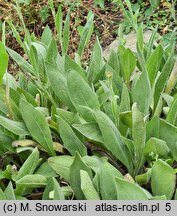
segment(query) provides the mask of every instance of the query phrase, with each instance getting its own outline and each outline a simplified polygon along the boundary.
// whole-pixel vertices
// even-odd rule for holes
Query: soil
[[[114,41],[117,36],[117,30],[120,24],[123,20],[123,15],[121,10],[116,4],[109,0],[105,0],[105,6],[102,10],[100,7],[94,5],[93,0],[82,0],[80,4],[76,4],[80,1],[74,1],[72,0],[68,1],[58,0],[54,0],[56,11],[59,4],[63,4],[63,12],[65,17],[67,13],[69,8],[71,8],[70,35],[70,41],[68,54],[73,58],[78,46],[79,40],[78,26],[84,26],[86,22],[87,14],[91,11],[95,14],[94,24],[95,28],[89,44],[84,53],[84,60],[89,60],[90,54],[93,46],[95,42],[96,36],[98,36],[102,47],[104,49],[110,45]],[[29,5],[22,4],[21,8],[26,25],[30,32],[34,32],[37,38],[40,38],[44,28],[47,24],[49,26],[55,35],[55,31],[53,18],[48,5],[48,0],[32,0]],[[24,32],[22,27],[21,22],[13,6],[12,7],[13,0],[0,0],[0,24],[7,18],[12,21],[16,28],[22,39],[24,36]],[[24,52],[16,41],[8,25],[6,28],[7,37],[6,35],[6,45],[12,49],[16,51],[21,55],[24,56]],[[9,72],[16,76],[18,73],[19,69],[11,59],[10,61],[9,68]],[[40,12],[43,8],[47,8],[47,17],[43,22],[41,17]],[[162,0],[159,9],[160,12],[164,7],[164,0]],[[145,9],[149,7],[148,0],[145,4]],[[165,28],[166,31],[166,25],[161,31],[162,35]],[[135,3],[138,2],[134,0],[131,2]],[[66,2],[70,2],[67,6]],[[1,36],[1,30],[0,32],[0,38]]]

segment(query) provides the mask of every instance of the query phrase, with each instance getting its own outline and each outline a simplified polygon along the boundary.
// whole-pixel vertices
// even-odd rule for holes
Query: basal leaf
[[[127,181],[120,178],[116,178],[117,194],[117,199],[120,200],[148,200],[149,198],[142,188],[138,186],[134,183],[131,183]]]
[[[165,88],[166,84],[168,80],[168,78],[172,70],[174,63],[174,51],[171,51],[171,53],[166,62],[156,83],[154,93],[154,110],[157,107],[159,100]]]
[[[134,156],[135,172],[136,174],[140,171],[142,167],[144,162],[143,151],[145,146],[146,132],[146,126],[143,117],[142,113],[138,110],[136,104],[133,104],[132,109],[132,134],[133,138],[134,152]]]
[[[83,170],[87,172],[91,179],[92,177],[92,171],[86,164],[82,159],[78,153],[76,152],[74,160],[70,168],[70,183],[71,187],[73,190],[76,197],[76,198],[81,200],[84,199],[84,195],[81,188],[81,183],[80,170]]]
[[[163,57],[163,49],[161,45],[159,45],[154,51],[148,59],[146,64],[147,66],[147,67],[149,78],[151,85],[152,86],[154,82],[158,71],[161,65],[161,64]]]
[[[82,134],[89,139],[97,142],[103,143],[103,141],[100,129],[99,128],[98,124],[94,123],[88,123],[84,124],[73,124],[72,126]]]
[[[137,81],[135,86],[132,91],[132,96],[134,104],[135,103],[137,103],[137,106],[140,111],[146,115],[149,113],[149,109],[151,102],[151,89],[149,79],[147,74],[144,70],[140,76],[139,80]]]
[[[80,153],[81,156],[85,156],[87,153],[87,149],[86,147],[80,140],[74,132],[73,130],[67,122],[60,118],[58,118],[59,125],[59,129],[60,135],[63,141],[64,145],[65,148],[69,151],[71,155],[75,155],[75,153],[76,151]]]
[[[177,160],[177,128],[163,120],[160,120],[160,125],[159,138],[165,141],[166,141],[168,148],[169,146],[170,152],[174,160]]]
[[[46,71],[52,88],[58,98],[71,110],[75,110],[71,101],[69,97],[68,89],[67,87],[66,80],[65,76],[61,73],[56,65],[52,64],[46,63]]]
[[[55,169],[55,172],[68,181],[69,181],[70,172],[70,168],[73,162],[74,158],[74,157],[66,155],[62,156],[60,156],[50,157],[48,160],[49,165],[51,166],[54,171]]]
[[[47,182],[46,179],[47,181],[46,177],[43,176],[38,174],[34,174],[32,175],[26,175],[18,180],[16,183],[16,184],[18,187],[33,188],[38,188],[45,187]]]
[[[165,141],[163,140],[152,137],[151,137],[146,144],[144,150],[144,154],[147,158],[152,152],[160,157],[166,158],[168,155],[170,151],[170,150],[167,145]]]
[[[53,199],[56,200],[65,200],[65,198],[61,188],[59,184],[55,178],[53,178],[54,188],[54,195]]]
[[[0,84],[2,84],[2,80],[5,73],[7,69],[8,65],[8,55],[4,46],[2,42],[0,42]]]
[[[176,176],[174,171],[172,167],[171,167],[163,161],[161,160],[157,160],[152,167],[151,185],[153,193],[156,196],[160,196],[164,195],[168,198],[166,199],[171,199],[173,195],[175,188],[176,180]]]
[[[91,14],[90,18],[89,16],[87,22],[82,32],[81,38],[80,41],[78,48],[78,52],[79,56],[82,56],[83,51],[89,40],[93,31],[93,24],[94,14]]]
[[[110,164],[108,162],[104,162],[102,166],[101,167],[99,175],[99,179],[100,189],[101,196],[103,200],[116,200],[117,198],[116,187],[116,183],[115,178],[123,178],[122,174],[114,167]]]
[[[30,134],[24,123],[11,120],[11,119],[6,118],[2,116],[0,116],[0,125],[2,126],[13,133],[19,135],[30,135]]]
[[[33,174],[33,173],[35,170],[38,164],[39,156],[39,152],[37,148],[36,147],[33,151],[23,164],[20,169],[16,177],[15,178],[16,181],[25,176],[26,175]]]
[[[53,147],[53,143],[50,130],[48,125],[47,121],[42,114],[38,111],[30,104],[23,99],[21,99],[20,102],[20,110],[24,121],[31,135],[50,155],[55,155],[55,153]]]
[[[86,171],[82,170],[80,170],[81,185],[81,189],[84,195],[87,200],[100,200],[100,199],[99,195],[94,187],[90,177],[88,173]]]
[[[78,112],[79,113],[88,121],[95,121],[91,112],[82,109],[82,105],[83,106],[93,109],[99,109],[99,103],[97,95],[95,94],[88,84],[78,73],[78,72],[72,70],[68,72],[67,77],[67,84],[69,92],[69,96],[73,104]]]
[[[96,121],[98,124],[101,131],[105,147],[118,159],[130,170],[131,170],[132,166],[130,153],[127,147],[124,143],[118,130],[114,124],[108,116],[104,113],[100,111],[95,111],[94,113]]]

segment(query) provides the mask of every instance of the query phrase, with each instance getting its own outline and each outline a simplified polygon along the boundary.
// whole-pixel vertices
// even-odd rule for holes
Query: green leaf
[[[58,115],[56,117],[58,116],[68,123],[70,125],[73,123],[77,114],[73,113],[74,112],[67,111],[63,109],[57,108],[56,111]]]
[[[130,153],[127,147],[124,143],[119,132],[114,124],[108,116],[104,113],[100,111],[95,111],[94,114],[97,122],[101,131],[104,142],[105,147],[118,159],[130,170],[131,170],[132,165]]]
[[[116,200],[117,198],[116,187],[116,183],[115,178],[123,178],[122,174],[114,167],[106,161],[106,163],[105,161],[101,167],[99,175],[100,186],[100,190],[101,196],[103,200]]]
[[[166,121],[174,125],[176,121],[177,117],[177,96],[175,96],[171,105],[169,111],[167,115]]]
[[[55,190],[54,189],[54,182],[52,178],[47,178],[47,181],[46,186],[42,195],[42,200],[52,200],[52,197],[50,195],[51,191]]]
[[[62,49],[62,53],[65,54],[66,54],[68,50],[69,40],[70,26],[70,10],[67,14],[66,19],[64,23],[63,34],[63,38]]]
[[[8,130],[17,135],[30,135],[30,134],[24,123],[11,120],[11,119],[6,118],[2,116],[0,116],[0,125],[1,125]]]
[[[154,93],[154,109],[156,108],[158,104],[161,97],[161,95],[163,92],[165,88],[166,84],[168,80],[168,78],[172,70],[174,63],[174,51],[172,51],[163,68],[156,83]]]
[[[56,200],[65,200],[65,198],[61,188],[59,184],[55,178],[51,178],[53,179],[54,187],[54,195],[53,199]]]
[[[52,39],[52,32],[49,26],[47,25],[43,31],[41,39],[41,42],[45,44],[47,47],[49,45]]]
[[[141,185],[146,184],[144,185],[148,184],[149,180],[150,181],[152,169],[150,167],[150,170],[149,168],[147,172],[136,176],[135,179],[137,183]]]
[[[6,197],[4,193],[0,187],[0,200],[6,200]]]
[[[160,157],[166,158],[168,155],[170,151],[170,150],[167,145],[165,141],[163,140],[158,139],[153,137],[151,137],[146,144],[144,149],[144,153],[145,157],[148,157],[150,153],[151,155],[152,151],[153,153],[158,155]]]
[[[94,14],[92,13],[88,19],[86,24],[82,32],[82,34],[78,48],[78,52],[79,56],[82,56],[83,51],[89,40],[93,31],[93,24]]]
[[[62,7],[60,6],[59,5],[58,9],[55,19],[55,24],[58,36],[59,41],[61,44],[62,40],[62,15],[63,17],[62,11]]]
[[[33,174],[33,173],[35,170],[38,164],[39,158],[39,152],[37,148],[36,147],[33,151],[23,164],[20,169],[16,177],[15,176],[15,181],[16,181],[25,176],[25,175],[32,174]]]
[[[50,130],[46,119],[45,119],[43,115],[30,104],[23,99],[21,99],[20,102],[20,110],[24,121],[32,137],[46,150],[49,154],[54,156],[55,154],[53,147],[53,143]]]
[[[52,166],[49,166],[48,162],[44,162],[35,173],[35,174],[39,174],[49,178],[52,177],[56,177],[59,175],[50,167]]]
[[[0,84],[2,84],[2,80],[5,73],[7,69],[8,65],[8,55],[4,46],[2,42],[0,42]]]
[[[85,106],[92,109],[99,109],[99,103],[97,95],[92,90],[88,84],[78,73],[78,72],[72,70],[68,72],[67,78],[67,82],[69,93],[70,98],[76,109],[87,121],[94,121],[93,115],[88,109],[87,113],[86,110],[81,107],[84,106]]]
[[[151,85],[152,86],[154,82],[158,71],[159,71],[163,57],[163,49],[161,45],[159,45],[150,56],[147,61],[146,63],[148,72],[149,78]]]
[[[52,39],[49,45],[48,46],[46,58],[46,61],[50,63],[55,64],[57,57],[58,53],[58,49],[55,39]]]
[[[146,127],[146,141],[147,141],[152,137],[154,137],[159,138],[160,128],[160,120],[158,116],[155,116],[155,117],[151,119],[151,120],[147,122]]]
[[[81,185],[81,189],[87,201],[88,200],[100,200],[100,199],[99,195],[94,187],[90,177],[88,173],[86,171],[82,170],[80,170]]]
[[[65,155],[63,156],[59,156],[51,157],[48,159],[48,163],[50,167],[53,167],[51,168],[62,177],[68,181],[69,181],[70,172],[70,168],[73,162],[74,158],[75,157]]]
[[[127,127],[132,128],[132,111],[125,111],[127,112],[123,112],[119,114],[119,117],[122,123],[127,126]]]
[[[72,129],[67,122],[62,119],[58,117],[59,126],[59,130],[61,138],[64,144],[64,147],[69,151],[71,155],[75,155],[76,150],[81,156],[85,156],[87,153],[87,149],[86,147],[80,140],[76,135]]]
[[[97,37],[96,43],[93,49],[90,62],[87,74],[87,78],[89,83],[92,83],[93,81],[96,77],[100,70],[103,68],[104,64],[102,49],[99,41]]]
[[[61,73],[56,65],[52,64],[46,63],[46,72],[48,76],[51,86],[57,97],[71,110],[75,110],[71,101],[69,98],[68,88],[67,87],[66,80],[65,76]]]
[[[123,84],[123,87],[121,97],[120,108],[120,112],[130,111],[130,98],[128,89],[126,85],[127,84]]]
[[[142,113],[139,111],[136,105],[137,104],[133,104],[132,109],[132,122],[133,120],[132,126],[133,124],[132,129],[133,142],[134,148],[134,157],[135,171],[134,169],[135,175],[141,170],[141,169],[144,163],[144,159],[143,152],[145,144],[146,134],[146,126],[143,117]]]
[[[116,178],[117,194],[117,199],[120,200],[148,200],[149,198],[145,192],[144,189],[143,189],[139,186],[134,183],[131,183],[127,181],[120,178]]]
[[[7,51],[11,57],[19,66],[24,72],[29,72],[31,74],[35,75],[35,72],[31,64],[30,64],[16,52],[9,48],[5,48],[7,49]]]
[[[38,174],[34,174],[32,175],[26,175],[18,180],[17,182],[16,180],[16,184],[18,187],[33,188],[38,188],[45,187],[47,182],[47,181],[46,177],[43,176]]]
[[[81,189],[81,183],[80,170],[83,170],[89,173],[87,174],[89,175],[91,179],[92,177],[92,171],[86,164],[82,159],[78,153],[76,152],[74,160],[70,168],[70,184],[73,190],[76,197],[76,199],[82,200],[83,198],[84,200],[84,195]]]
[[[103,143],[103,140],[101,132],[97,123],[87,123],[85,124],[73,124],[72,126],[77,130],[83,135],[89,139],[90,140],[92,140],[98,142]]]
[[[172,197],[175,189],[176,180],[176,176],[174,171],[173,168],[168,165],[168,164],[161,160],[157,160],[152,167],[151,185],[153,194],[156,196],[158,196],[165,195],[169,201]]]
[[[11,182],[10,181],[7,187],[4,192],[5,196],[6,196],[6,200],[16,200],[15,194],[14,191],[13,186]]]
[[[68,71],[73,70],[77,71],[86,81],[86,74],[85,70],[84,70],[72,59],[67,55],[65,55],[64,59],[65,57],[65,73],[66,75]]]
[[[166,141],[167,144],[170,150],[170,152],[174,160],[177,160],[177,128],[163,120],[160,120],[160,131],[159,138],[165,141]]]
[[[149,109],[151,102],[151,89],[149,79],[147,74],[145,71],[141,73],[140,77],[132,91],[132,94],[133,102],[138,104],[137,105],[137,106],[140,111],[146,115],[149,113]]]
[[[130,48],[126,49],[121,59],[122,60],[121,63],[122,68],[123,72],[123,75],[125,82],[129,83],[130,81],[130,77],[135,68],[136,64],[136,59],[134,55],[130,49],[128,49]]]

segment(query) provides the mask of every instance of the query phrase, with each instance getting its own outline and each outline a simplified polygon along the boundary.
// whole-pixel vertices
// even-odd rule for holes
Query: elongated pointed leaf
[[[59,129],[60,135],[63,141],[64,145],[65,148],[69,151],[71,155],[75,155],[76,151],[80,153],[81,156],[85,156],[87,154],[87,150],[85,145],[81,142],[77,136],[67,122],[60,118],[58,118],[59,125]]]
[[[21,167],[16,177],[15,178],[16,181],[23,177],[24,176],[29,174],[33,174],[33,173],[35,170],[38,164],[39,156],[39,152],[37,148],[35,148],[28,158],[26,160],[22,166]]]
[[[18,187],[21,186],[19,187],[32,188],[38,188],[45,187],[47,182],[47,181],[46,177],[43,176],[38,174],[34,174],[32,175],[26,175],[18,180],[16,183]]]
[[[143,189],[142,189],[134,183],[131,183],[125,180],[118,178],[116,178],[117,192],[117,199],[120,200],[148,200],[149,198],[146,193],[145,193]]]
[[[26,72],[30,72],[28,73],[35,75],[35,71],[33,69],[32,65],[30,64],[16,52],[9,48],[6,48],[9,54],[14,61],[18,64],[20,68]]]
[[[134,156],[135,170],[136,174],[139,172],[142,167],[144,162],[143,151],[145,146],[146,132],[146,128],[142,113],[138,110],[136,104],[134,104],[132,108],[132,115],[133,125],[132,132],[133,138],[134,152]]]
[[[7,69],[8,65],[8,55],[4,46],[2,42],[0,42],[0,84],[2,84],[2,80],[5,73]]]
[[[16,200],[15,194],[14,191],[13,186],[11,182],[10,181],[7,187],[4,192],[5,196],[6,196],[6,200]]]
[[[43,115],[30,104],[23,99],[21,99],[20,102],[20,110],[24,121],[31,135],[50,155],[55,155],[55,153],[53,147],[53,143],[50,130],[47,122]]]
[[[134,55],[130,49],[128,49],[130,48],[126,49],[121,59],[123,61],[121,61],[123,73],[124,80],[128,83],[129,83],[130,79],[130,77],[135,68],[136,64],[136,59]]]
[[[163,93],[163,92],[165,88],[165,86],[168,80],[168,78],[172,70],[174,63],[174,53],[172,50],[171,54],[167,60],[157,81],[155,86],[154,97],[154,108],[156,108],[156,106],[157,106],[162,93]]]
[[[82,109],[82,105],[83,106],[93,109],[99,109],[99,103],[97,95],[94,93],[88,84],[76,71],[72,70],[68,72],[67,79],[67,84],[69,92],[69,96],[77,111],[88,121],[94,121],[94,119],[92,113],[88,111]]]
[[[62,50],[63,54],[66,54],[68,50],[69,40],[70,26],[70,12],[68,12],[66,18],[64,25],[63,32]]]
[[[177,160],[177,128],[163,120],[160,120],[160,127],[159,134],[159,138],[165,141],[166,141],[167,144],[169,148],[174,160]]]
[[[74,160],[70,168],[70,184],[72,188],[77,199],[84,199],[84,195],[81,189],[81,183],[80,170],[83,170],[89,173],[87,174],[89,175],[91,179],[92,177],[92,172],[91,170],[82,159],[78,153],[76,153]]]
[[[115,178],[123,178],[122,174],[114,167],[110,164],[108,162],[104,162],[100,170],[99,176],[100,186],[100,190],[101,196],[103,200],[115,200],[117,199],[116,184]]]
[[[89,123],[85,124],[73,124],[72,126],[82,134],[89,139],[95,141],[103,143],[103,140],[101,132],[99,127],[98,124],[94,123]]]
[[[167,121],[168,122],[174,125],[176,121],[177,117],[177,96],[175,96],[173,101],[171,105],[166,119]]]
[[[136,103],[139,110],[146,115],[148,114],[151,101],[151,89],[149,79],[147,74],[144,70],[141,75],[134,88],[132,91],[133,102]]]
[[[46,63],[46,71],[52,88],[55,93],[60,100],[71,110],[75,109],[74,108],[72,103],[70,99],[69,98],[68,91],[67,87],[66,80],[65,76],[60,72],[57,66],[52,64]]]
[[[96,111],[94,112],[95,118],[100,128],[103,138],[105,147],[118,159],[130,170],[131,170],[132,165],[130,153],[127,147],[124,143],[119,132],[114,124],[111,120],[107,115],[100,111]]]
[[[159,45],[151,55],[148,59],[146,65],[147,63],[147,67],[150,83],[151,81],[151,85],[153,85],[155,79],[158,71],[160,67],[163,57],[163,50],[161,45]]]
[[[84,195],[87,200],[100,200],[100,199],[99,195],[94,187],[89,175],[86,171],[82,170],[80,170],[81,184],[81,189]]]
[[[15,134],[20,135],[30,135],[30,134],[27,128],[24,123],[11,120],[11,119],[6,118],[2,116],[0,116],[0,125],[1,125],[8,130]]]
[[[75,157],[65,155],[63,156],[59,156],[51,157],[48,159],[48,163],[50,167],[52,167],[53,170],[55,170],[55,172],[68,181],[69,181],[70,172],[70,168],[73,162],[74,158]]]
[[[86,24],[83,30],[79,45],[78,50],[78,51],[79,56],[82,56],[82,54],[84,50],[84,49],[88,42],[91,36],[93,29],[93,24],[94,14],[91,14],[91,15],[88,19]]]
[[[91,59],[88,70],[87,77],[89,83],[92,83],[93,81],[96,77],[99,72],[103,67],[104,63],[103,58],[102,47],[101,49],[100,43],[97,37],[96,43],[93,49]]]
[[[152,190],[154,195],[157,196],[165,195],[168,198],[166,199],[171,199],[173,195],[175,188],[176,180],[176,176],[174,171],[172,167],[171,167],[163,161],[161,160],[159,160],[155,162],[152,168],[151,184]]]
[[[63,14],[62,13],[62,9],[60,5],[58,8],[58,9],[55,19],[55,23],[58,36],[59,42],[62,43],[62,18]]]
[[[121,96],[120,108],[120,112],[130,111],[130,98],[128,89],[126,85],[124,83]]]
[[[52,199],[57,200],[65,200],[65,198],[61,188],[59,184],[55,178],[53,178],[54,188],[54,198]]]

